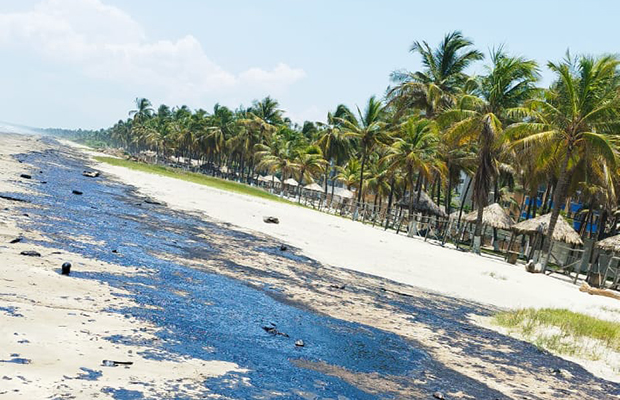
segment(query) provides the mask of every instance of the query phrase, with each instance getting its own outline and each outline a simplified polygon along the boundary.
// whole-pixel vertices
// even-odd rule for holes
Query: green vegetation
[[[564,309],[521,309],[521,310],[502,312],[495,315],[493,319],[494,323],[517,333],[542,348],[562,354],[573,355],[581,355],[593,359],[597,359],[608,349],[620,352],[620,323],[603,320]],[[587,343],[586,339],[594,339],[597,344],[593,346]]]
[[[248,185],[208,176],[203,174],[185,171],[180,169],[149,164],[110,157],[97,156],[93,157],[98,161],[135,170],[173,178],[195,183],[211,187],[222,190],[229,191],[276,201],[296,205],[297,204],[265,191],[263,189],[252,187]]]
[[[372,214],[386,216],[386,227],[396,204],[408,209],[397,217],[399,222],[410,220],[413,210],[443,214],[438,207],[420,205],[422,191],[448,215],[453,211],[452,202],[455,189],[465,176],[470,178],[460,194],[462,198],[472,197],[478,211],[472,249],[480,254],[482,208],[494,201],[530,218],[540,214],[552,213],[543,246],[543,265],[548,262],[549,245],[562,207],[572,201],[582,204],[582,210],[566,209],[566,218],[581,221],[582,235],[595,238],[617,234],[620,185],[620,172],[617,161],[620,142],[620,57],[613,55],[570,55],[542,66],[527,57],[511,54],[502,46],[494,48],[486,55],[476,49],[473,41],[457,31],[448,33],[436,47],[422,41],[414,41],[409,51],[421,60],[421,69],[414,71],[393,71],[390,86],[384,96],[370,96],[359,108],[334,103],[335,108],[321,121],[306,121],[301,125],[291,122],[277,100],[270,97],[255,101],[248,107],[230,108],[217,104],[210,111],[183,106],[153,105],[148,99],[138,98],[128,118],[121,119],[109,129],[78,134],[83,143],[106,143],[134,155],[147,154],[156,163],[199,161],[211,173],[242,182],[252,182],[260,175],[275,175],[281,180],[293,178],[303,186],[317,181],[325,191],[339,183],[355,193],[354,216],[363,202],[363,219],[372,210]],[[541,70],[546,67],[554,77],[548,87],[540,86]],[[244,192],[252,189],[218,180],[216,186]],[[468,74],[473,65],[480,65],[478,76]],[[596,226],[596,231],[587,233],[586,226]],[[457,205],[464,210],[470,209],[463,203]],[[295,195],[301,195],[301,187],[297,187]]]

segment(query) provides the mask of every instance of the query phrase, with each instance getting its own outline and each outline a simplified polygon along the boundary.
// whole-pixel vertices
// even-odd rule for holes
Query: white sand
[[[16,225],[17,220],[25,218],[16,208],[16,203],[0,199],[0,316],[0,399],[87,398],[113,398],[112,393],[103,391],[107,388],[139,391],[149,398],[170,398],[169,387],[179,386],[175,394],[199,397],[204,389],[202,383],[208,377],[220,376],[230,371],[239,371],[236,365],[228,362],[182,359],[169,354],[165,361],[150,360],[139,354],[145,351],[162,353],[156,337],[157,328],[144,322],[104,310],[109,307],[114,308],[136,306],[129,299],[116,295],[126,293],[97,281],[59,275],[60,265],[65,261],[72,261],[74,271],[104,271],[109,273],[128,274],[128,269],[64,252],[29,244],[27,239],[42,239],[36,232],[20,230]],[[26,187],[19,185],[19,174],[29,172],[9,155],[22,151],[40,149],[37,138],[0,134],[0,191],[25,192],[32,181],[24,180]],[[114,335],[121,335],[150,340],[150,345],[135,346],[113,343],[105,338]],[[131,367],[102,367],[103,359],[135,362]],[[87,373],[82,368],[102,372],[97,380],[80,379]],[[28,257],[18,254],[24,250],[37,250],[42,257]],[[26,242],[11,244],[7,242],[19,236],[26,237]],[[9,362],[19,358],[31,361],[25,364]],[[130,273],[149,273],[141,270]]]
[[[399,235],[346,219],[305,208],[265,200],[250,196],[227,192],[192,183],[105,164],[97,163],[96,167],[104,172],[138,188],[145,195],[158,199],[177,209],[203,212],[210,217],[250,230],[263,232],[301,249],[306,255],[323,263],[379,276],[444,294],[503,308],[538,307],[565,308],[603,318],[620,321],[620,301],[579,292],[578,287],[561,279],[525,272],[523,266],[515,266],[493,258],[475,255],[427,243],[420,239]],[[269,215],[279,217],[279,225],[263,223],[262,217]]]
[[[472,255],[441,247],[311,210],[218,190],[178,180],[107,165],[94,163],[104,174],[135,186],[146,195],[166,202],[170,207],[198,212],[249,231],[263,232],[301,249],[307,255],[325,264],[368,273],[426,289],[503,308],[524,307],[563,307],[614,320],[620,320],[620,301],[580,293],[577,287],[557,279],[526,273],[523,269],[497,260]],[[125,302],[113,296],[107,285],[90,281],[77,288],[54,270],[63,259],[70,258],[86,268],[127,273],[123,269],[64,253],[56,256],[46,253],[41,260],[25,259],[17,255],[22,245],[0,245],[0,256],[25,265],[25,269],[0,268],[0,277],[11,279],[11,288],[21,300],[0,297],[1,305],[13,304],[25,318],[0,314],[0,328],[10,323],[10,330],[0,330],[0,359],[6,359],[9,351],[34,360],[29,365],[0,364],[0,380],[7,367],[12,377],[23,376],[29,381],[10,380],[12,387],[0,391],[21,390],[6,394],[12,399],[17,392],[25,398],[36,398],[65,393],[79,393],[78,397],[90,397],[106,386],[140,390],[147,394],[163,397],[162,392],[170,380],[177,377],[191,383],[209,376],[217,376],[239,367],[229,363],[186,360],[181,364],[171,361],[155,365],[136,354],[140,349],[114,344],[99,338],[116,333],[152,335],[155,328],[131,319],[122,319],[103,310],[105,300]],[[455,348],[443,349],[439,341],[433,342],[434,333],[441,336],[441,332],[425,332],[429,327],[398,321],[385,310],[385,326],[377,323],[378,313],[359,321],[408,336],[402,327],[409,326],[412,335],[430,347],[434,358],[505,393],[512,393],[502,381],[489,381],[485,375],[476,375],[472,364],[488,362],[474,356],[458,354]],[[19,166],[0,155],[0,191],[16,185],[11,181],[19,172]],[[124,368],[109,370],[100,366],[101,358],[114,358],[139,360],[125,375]],[[616,372],[584,360],[575,360],[597,375],[614,380],[618,377]],[[539,376],[519,374],[519,380],[532,390],[545,390],[552,383],[538,382]],[[95,381],[68,379],[81,373],[79,366],[103,371],[104,376]],[[0,233],[4,229],[6,239],[19,233],[12,224],[18,215],[9,215],[9,221],[0,221]],[[261,218],[267,215],[278,216],[280,225],[265,224]],[[17,343],[21,338],[16,332],[34,338],[37,344]],[[333,314],[336,318],[351,319],[350,311],[342,307],[341,314]],[[150,389],[129,382],[154,382]],[[52,343],[60,343],[54,351],[48,351]],[[69,290],[69,299],[58,299]],[[8,164],[10,177],[2,174]],[[44,291],[33,290],[32,282]],[[492,362],[487,368],[495,372]],[[323,312],[334,313],[333,307]],[[88,295],[96,301],[85,300]],[[42,324],[41,319],[52,322]]]

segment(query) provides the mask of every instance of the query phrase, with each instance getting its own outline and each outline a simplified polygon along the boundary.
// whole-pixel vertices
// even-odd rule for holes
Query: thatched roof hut
[[[596,247],[600,248],[606,251],[609,251],[620,252],[620,235],[615,235],[602,240],[596,243]]]
[[[549,224],[550,221],[551,213],[550,213],[531,219],[523,221],[513,226],[512,228],[515,232],[523,234],[531,234],[542,231],[546,236]],[[557,241],[561,241],[569,244],[582,245],[583,243],[578,233],[568,224],[564,218],[560,214],[554,231],[553,240]]]
[[[416,211],[428,214],[430,214],[446,218],[447,214],[436,204],[433,201],[427,193],[422,190],[419,197],[419,202],[417,201],[418,197],[418,192],[413,192],[413,209]],[[404,208],[408,208],[410,203],[409,195],[406,195],[396,204],[400,207]]]
[[[514,221],[506,211],[497,203],[494,203],[486,207],[485,207],[483,211],[482,224],[494,228],[508,230],[514,225]],[[475,210],[463,216],[461,220],[471,223],[476,223],[478,210]]]
[[[323,193],[324,191],[324,190],[321,186],[316,183],[314,183],[304,186],[305,191],[306,190]]]
[[[294,179],[293,178],[289,178],[285,180],[282,182],[286,185],[295,187],[299,186],[298,182]]]

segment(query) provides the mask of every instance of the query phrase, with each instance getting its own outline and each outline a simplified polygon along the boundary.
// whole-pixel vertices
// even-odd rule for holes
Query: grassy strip
[[[514,311],[500,312],[494,316],[494,323],[507,328],[515,330],[527,337],[534,338],[534,343],[550,350],[555,350],[565,354],[574,354],[579,352],[579,341],[584,338],[593,339],[599,341],[612,350],[620,351],[620,323],[603,320],[597,318],[563,309],[523,309]],[[560,332],[550,335],[540,333],[550,328]],[[572,336],[572,340],[564,340]]]
[[[132,161],[110,157],[95,156],[94,159],[111,165],[124,167],[130,169],[159,175],[173,178],[195,183],[226,191],[234,192],[288,204],[298,205],[292,202],[258,188],[243,184],[209,176],[199,173],[190,172],[180,169]]]

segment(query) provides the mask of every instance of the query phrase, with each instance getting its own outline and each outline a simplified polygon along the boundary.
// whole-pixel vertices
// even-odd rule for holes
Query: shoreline
[[[157,327],[144,321],[122,315],[109,310],[138,306],[128,297],[130,293],[96,280],[84,278],[85,274],[103,272],[122,275],[145,273],[140,270],[130,271],[126,268],[59,249],[51,248],[36,230],[18,228],[30,218],[18,212],[22,205],[0,198],[0,205],[4,210],[0,215],[0,251],[3,261],[0,265],[1,288],[0,301],[0,398],[25,399],[72,396],[110,398],[120,393],[143,393],[148,396],[165,397],[171,384],[188,385],[183,389],[179,389],[179,395],[198,396],[207,392],[199,386],[205,379],[240,370],[234,363],[174,357],[171,353],[165,361],[150,360],[146,354],[158,350]],[[45,149],[35,137],[2,134],[0,157],[0,191],[32,193],[25,185],[32,184],[31,180],[16,179],[21,173],[33,175],[32,181],[39,178],[34,171],[14,159],[12,155],[28,151],[41,151]],[[129,367],[110,367],[102,365],[104,359],[133,362]],[[108,339],[115,335],[131,337],[141,344],[116,343]],[[60,275],[60,265],[68,259],[73,265],[73,272],[68,276]],[[37,251],[41,256],[30,257],[19,254],[23,251]],[[23,238],[17,243],[8,243],[15,238]]]
[[[215,219],[251,231],[256,231],[275,237],[292,246],[301,249],[304,255],[325,264],[373,275],[443,294],[505,309],[528,308],[563,308],[614,321],[620,321],[620,303],[616,300],[587,294],[579,291],[579,287],[558,277],[527,273],[524,268],[487,256],[479,256],[385,231],[381,229],[303,207],[274,202],[242,194],[234,193],[172,178],[103,163],[92,160],[93,166],[136,188],[143,194],[163,202],[173,209],[206,214]],[[262,217],[272,215],[280,219],[280,225],[264,224]],[[82,148],[88,155],[94,153]]]
[[[422,366],[432,377],[422,377],[415,372],[406,379],[383,374],[368,374],[344,368],[337,364],[309,362],[294,362],[300,368],[315,371],[344,381],[369,393],[375,393],[374,384],[405,399],[408,392],[424,397],[426,392],[418,389],[434,382],[455,389],[445,391],[450,398],[465,398],[476,385],[488,388],[488,392],[478,392],[477,398],[485,398],[493,392],[495,397],[515,396],[524,390],[538,398],[547,398],[546,393],[571,393],[576,399],[579,392],[590,393],[590,387],[606,387],[614,393],[620,389],[592,377],[579,366],[540,352],[533,346],[492,332],[469,322],[476,315],[487,315],[497,308],[440,294],[438,290],[428,290],[380,277],[380,271],[357,273],[353,268],[343,269],[315,257],[307,261],[308,252],[301,246],[295,246],[291,241],[303,241],[314,226],[307,226],[286,240],[259,228],[277,229],[292,223],[289,214],[276,226],[264,224],[260,207],[255,218],[259,229],[231,223],[214,217],[211,212],[194,209],[180,213],[209,223],[204,231],[193,231],[190,242],[203,243],[218,250],[216,258],[206,249],[186,258],[159,250],[154,256],[188,268],[219,276],[231,278],[271,297],[276,301],[318,314],[361,325],[363,330],[374,329],[399,336],[427,355],[420,360]],[[244,204],[252,209],[255,199],[225,192],[217,194],[209,193],[211,197],[223,198],[232,204]],[[138,185],[131,185],[128,199],[132,205],[146,194]],[[113,175],[98,166],[107,185],[124,185],[125,179],[110,179]],[[176,196],[197,200],[194,196],[199,190],[193,186],[184,187]],[[174,218],[177,213],[175,205],[163,200],[171,207],[151,205]],[[549,372],[550,368],[568,372],[578,379],[573,382]],[[114,273],[116,266],[95,261],[98,270]],[[282,256],[276,249],[282,241],[291,245],[291,251]],[[459,392],[450,381],[462,385],[471,380],[469,389]],[[228,364],[229,371],[242,371],[243,365]],[[193,294],[178,292],[179,299],[192,299]],[[162,183],[151,174],[142,179]],[[85,236],[77,239],[88,245],[91,238]],[[216,366],[208,364],[199,368],[212,369],[215,375]],[[440,247],[421,242],[423,246],[433,250]],[[217,234],[220,230],[233,233],[230,237]],[[411,243],[416,239],[401,237],[403,243]],[[90,381],[77,378],[78,383],[91,385]],[[179,187],[166,180],[164,187]],[[513,374],[519,374],[519,382],[512,381]],[[456,257],[463,253],[447,250]],[[497,280],[489,275],[483,275],[484,279]],[[160,229],[180,229],[171,225]],[[102,310],[93,310],[95,314],[106,313]],[[156,200],[162,201],[160,197],[147,195]],[[124,275],[129,283],[132,279],[130,275]],[[332,217],[338,224],[342,218]],[[275,212],[283,211],[276,207]]]

